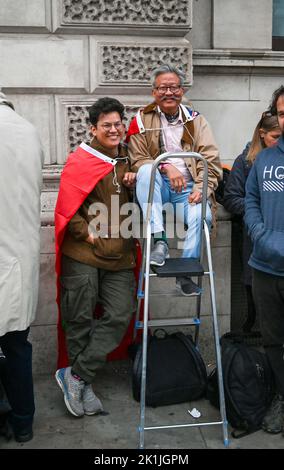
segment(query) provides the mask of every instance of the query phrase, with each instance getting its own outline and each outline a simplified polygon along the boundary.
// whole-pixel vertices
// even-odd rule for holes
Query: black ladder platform
[[[151,265],[152,271],[160,277],[168,277],[191,276],[204,276],[204,270],[198,259],[194,258],[171,258],[166,260],[165,264],[163,266],[159,266]]]

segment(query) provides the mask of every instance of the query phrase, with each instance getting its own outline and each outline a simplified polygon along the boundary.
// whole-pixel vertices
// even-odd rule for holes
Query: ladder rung
[[[191,296],[186,296],[176,289],[171,289],[173,290],[163,291],[153,291],[150,290],[149,295],[152,296],[166,296],[177,297],[181,297],[184,299],[191,299],[189,298],[200,296],[200,293],[189,295]],[[202,292],[201,293],[202,295]],[[143,297],[144,299],[144,296]]]
[[[148,322],[148,326],[150,327],[154,326],[158,327],[167,326],[191,325],[195,325],[195,326],[200,324],[200,319],[196,318],[190,318],[186,317],[188,318],[179,318],[150,320]],[[136,323],[136,328],[139,328],[137,329],[143,328],[143,322],[139,321],[137,322]]]

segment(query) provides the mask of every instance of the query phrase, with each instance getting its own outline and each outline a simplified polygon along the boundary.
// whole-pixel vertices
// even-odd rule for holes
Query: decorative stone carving
[[[99,56],[101,61],[101,83],[110,84],[145,84],[149,85],[149,79],[152,70],[162,64],[169,63],[183,70],[186,76],[186,84],[191,84],[191,67],[192,61],[190,45],[186,46],[146,46],[137,46],[113,45],[101,44]]]
[[[88,110],[90,106],[86,105],[69,105],[66,107],[67,119],[67,140],[66,144],[67,149],[67,153],[74,151],[79,144],[83,141],[86,142],[90,142],[91,136],[89,130],[89,125]],[[126,106],[126,110],[125,114],[126,118],[125,123],[127,129],[131,120],[137,112],[140,106]]]
[[[177,25],[190,26],[191,12],[191,0],[166,0],[168,1],[160,0],[63,0],[63,8],[62,15],[64,24],[99,24],[103,25],[108,24],[112,24],[123,25],[128,24],[157,26],[161,25],[168,26],[175,26]]]

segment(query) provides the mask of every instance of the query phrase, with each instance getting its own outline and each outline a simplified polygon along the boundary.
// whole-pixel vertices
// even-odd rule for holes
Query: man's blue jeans
[[[35,409],[34,402],[32,367],[32,345],[27,341],[29,328],[23,331],[12,331],[0,337],[0,346],[6,358],[6,362],[1,379],[10,405],[12,409],[9,420],[15,433],[31,432],[32,428],[33,418]]]
[[[202,207],[201,203],[197,204],[189,204],[188,197],[192,191],[193,185],[193,181],[189,182],[186,189],[179,193],[171,189],[169,179],[157,170],[156,174],[154,190],[151,223],[151,232],[155,233],[164,231],[168,232],[164,226],[162,213],[164,204],[170,203],[175,211],[177,220],[187,225],[187,230],[183,246],[183,252],[182,257],[191,258],[200,258],[200,243],[201,221],[201,211]],[[150,164],[144,164],[139,170],[137,174],[136,195],[143,213],[145,219],[146,215],[152,165]],[[206,220],[210,228],[212,223],[212,216],[210,207],[207,201],[206,214]]]

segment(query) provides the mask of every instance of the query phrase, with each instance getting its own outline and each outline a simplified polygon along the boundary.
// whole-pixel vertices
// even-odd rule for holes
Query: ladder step
[[[204,269],[197,258],[171,258],[166,260],[164,266],[157,266],[151,265],[152,271],[156,273],[160,277],[170,277],[187,276],[185,275],[194,276],[204,276]]]
[[[154,296],[166,296],[177,297],[189,300],[190,299],[194,297],[200,296],[200,294],[193,294],[189,296],[186,296],[182,294],[179,290],[175,289],[171,289],[167,291],[156,290],[158,291],[152,291],[150,290],[149,294],[151,297]],[[144,294],[143,297],[144,299]]]
[[[174,326],[187,325],[193,325],[195,326],[200,324],[200,319],[196,318],[190,318],[185,318],[159,319],[153,320],[149,320],[148,322],[148,326],[151,327]],[[143,328],[143,322],[141,321],[137,321],[136,324],[136,328],[139,329]]]

